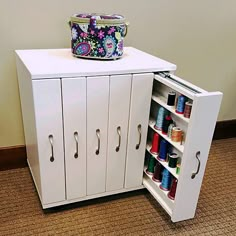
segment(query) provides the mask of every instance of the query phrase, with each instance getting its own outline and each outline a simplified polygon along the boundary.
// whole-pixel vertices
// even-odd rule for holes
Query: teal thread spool
[[[158,130],[162,130],[164,119],[166,114],[166,110],[162,107],[160,107],[158,111],[157,117],[156,119],[156,123],[154,127],[154,128]]]
[[[166,169],[164,169],[162,173],[162,181],[160,187],[162,190],[166,191],[170,190],[171,182],[171,176],[170,172]]]

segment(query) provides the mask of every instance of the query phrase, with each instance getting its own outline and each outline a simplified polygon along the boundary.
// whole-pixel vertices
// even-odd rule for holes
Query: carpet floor
[[[83,202],[55,208],[44,212],[42,209],[28,168],[17,169],[0,172],[0,235],[80,235],[191,235],[236,235],[236,138],[213,141],[200,195],[195,218],[190,220],[176,223],[172,223],[169,216],[146,190],[142,190]]]

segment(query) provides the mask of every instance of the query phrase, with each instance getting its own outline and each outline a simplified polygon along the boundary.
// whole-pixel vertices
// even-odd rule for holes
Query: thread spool
[[[183,145],[184,135],[184,133],[182,131],[181,138],[180,145]]]
[[[176,105],[175,104],[175,100],[176,94],[174,91],[172,91],[168,93],[167,104],[167,105],[172,106]]]
[[[179,156],[175,153],[169,153],[168,156],[168,166],[172,168],[176,168],[178,157]]]
[[[174,200],[175,198],[176,190],[178,181],[175,177],[172,181],[171,187],[169,193],[167,195],[170,199]]]
[[[151,155],[149,152],[146,152],[145,155],[144,166],[148,166],[149,159]]]
[[[161,161],[165,161],[166,159],[168,147],[168,142],[166,140],[162,139],[160,143],[160,149],[158,159]]]
[[[180,95],[177,100],[176,113],[181,114],[185,113],[184,112],[185,102],[185,97],[182,95]]]
[[[163,123],[162,132],[163,134],[167,134],[168,132],[168,128],[171,123],[173,123],[173,121],[170,115],[167,115],[167,117],[166,115]]]
[[[171,140],[172,130],[174,126],[175,128],[175,124],[173,123],[171,123],[168,128],[168,132],[167,135]]]
[[[162,172],[163,168],[161,164],[158,162],[157,162],[155,167],[155,171],[153,177],[152,176],[153,181],[157,182],[161,182],[162,176]]]
[[[152,142],[152,146],[150,150],[151,153],[157,155],[159,150],[159,135],[156,133],[154,133]]]
[[[175,142],[181,142],[182,138],[182,130],[178,127],[173,127],[171,136],[171,140]]]
[[[165,114],[166,112],[164,108],[162,107],[160,107],[158,111],[158,113],[155,126],[153,127],[158,130],[162,130],[164,118],[165,118]]]
[[[176,167],[176,174],[180,174],[180,169],[181,165],[178,163]]]
[[[190,118],[192,107],[192,102],[188,101],[185,103],[184,116],[184,117],[189,118]]]
[[[156,159],[152,156],[150,156],[148,164],[148,168],[146,169],[146,173],[150,175],[153,175],[154,171],[154,168],[156,163]]]
[[[160,187],[162,190],[166,191],[170,190],[171,180],[171,176],[170,172],[166,169],[164,169],[162,173],[162,179]]]

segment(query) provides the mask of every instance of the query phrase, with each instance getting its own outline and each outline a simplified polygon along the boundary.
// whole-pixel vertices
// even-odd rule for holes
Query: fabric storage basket
[[[112,15],[104,14],[76,14],[71,17],[69,24],[71,28],[71,47],[73,55],[78,57],[82,57],[100,59],[116,59],[121,57],[123,53],[124,39],[126,35],[127,31],[127,24],[124,17],[116,14]]]

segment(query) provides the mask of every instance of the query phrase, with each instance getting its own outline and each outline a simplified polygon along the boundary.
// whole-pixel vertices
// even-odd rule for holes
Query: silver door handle
[[[78,132],[74,132],[74,137],[76,145],[76,151],[74,155],[74,158],[78,158]]]
[[[117,147],[116,145],[116,152],[118,152],[120,148],[121,142],[121,127],[119,127],[121,126],[117,127],[117,133],[119,138],[118,145]]]
[[[51,147],[51,154],[50,161],[53,162],[54,162],[54,154],[53,141],[53,135],[51,134],[48,136]]]
[[[196,154],[196,157],[198,161],[198,164],[197,171],[193,173],[192,174],[191,178],[194,179],[199,172],[200,168],[200,163],[201,165],[200,161],[199,156],[200,158],[200,152],[199,150]]]
[[[139,140],[137,145],[136,143],[136,149],[138,150],[140,146],[141,142],[141,134],[142,136],[141,129],[141,125],[140,123],[137,127],[139,135]]]
[[[95,153],[97,155],[99,155],[100,149],[100,129],[98,129],[97,128],[96,133],[98,140],[98,145],[97,149]]]

